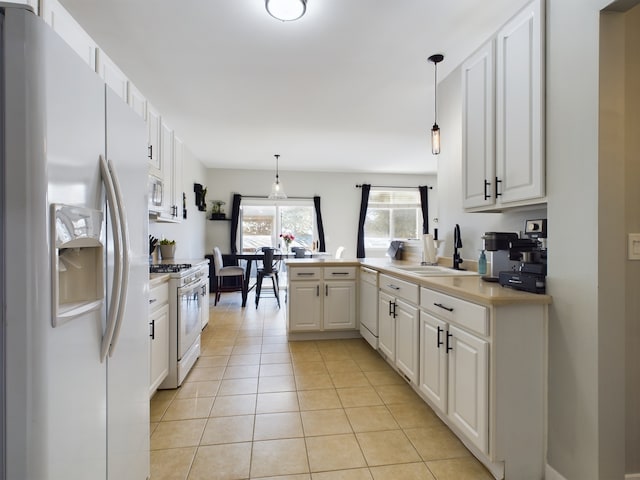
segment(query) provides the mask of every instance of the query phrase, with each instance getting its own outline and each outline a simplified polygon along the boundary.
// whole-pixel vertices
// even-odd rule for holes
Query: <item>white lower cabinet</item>
[[[433,403],[440,410],[483,452],[488,453],[488,366],[489,342],[470,334],[423,311],[420,315],[420,337],[421,363],[419,388]]]
[[[423,287],[420,290],[420,362],[418,391],[467,446],[487,467],[496,478],[535,480],[543,479],[545,399],[544,395],[547,309],[546,304],[510,304],[485,306]]]
[[[150,378],[149,397],[153,395],[158,387],[167,376],[169,367],[169,316],[168,293],[168,283],[165,282],[151,288],[149,300],[150,304],[149,329],[150,345],[149,349],[150,361]]]
[[[289,266],[289,277],[287,306],[288,312],[288,329],[292,332],[310,332],[348,330],[354,330],[358,329],[357,320],[357,310],[356,267],[303,267]]]
[[[419,361],[419,311],[416,305],[418,301],[418,286],[409,282],[387,275],[380,275],[380,289],[378,307],[379,349],[407,380],[414,384],[418,383]]]

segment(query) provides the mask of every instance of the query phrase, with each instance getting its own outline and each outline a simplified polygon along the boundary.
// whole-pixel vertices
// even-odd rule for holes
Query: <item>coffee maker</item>
[[[499,282],[501,285],[535,293],[545,293],[547,253],[546,242],[547,234],[546,219],[525,221],[525,227],[522,237],[515,233],[509,232],[486,232],[483,238],[485,250],[488,254],[489,267],[486,275],[481,278],[486,281]]]

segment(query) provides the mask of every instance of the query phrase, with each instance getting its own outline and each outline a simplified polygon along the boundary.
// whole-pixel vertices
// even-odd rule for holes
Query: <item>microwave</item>
[[[157,207],[161,207],[163,203],[163,180],[153,175],[149,175],[148,185],[149,203],[149,209],[154,211]]]

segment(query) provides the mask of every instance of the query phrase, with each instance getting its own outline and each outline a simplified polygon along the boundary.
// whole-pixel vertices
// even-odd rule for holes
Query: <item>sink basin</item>
[[[476,271],[457,270],[447,267],[436,265],[413,265],[411,266],[394,266],[393,268],[409,273],[420,276],[455,276],[478,275]]]

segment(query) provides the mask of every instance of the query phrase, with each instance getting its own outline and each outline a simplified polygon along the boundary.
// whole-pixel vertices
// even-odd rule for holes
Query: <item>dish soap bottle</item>
[[[481,250],[481,252],[480,256],[478,260],[478,273],[481,275],[485,275],[487,271],[487,262],[485,252],[485,250]]]

